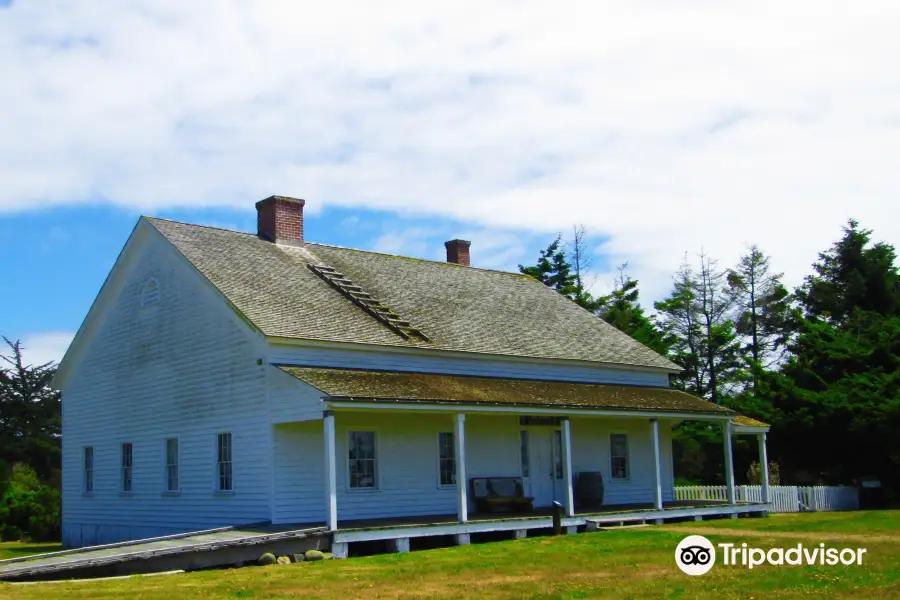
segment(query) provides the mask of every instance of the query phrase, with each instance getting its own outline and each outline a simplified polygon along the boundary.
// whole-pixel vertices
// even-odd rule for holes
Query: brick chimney
[[[470,241],[456,239],[445,242],[445,246],[447,251],[447,262],[458,264],[466,266],[470,266]]]
[[[257,215],[258,237],[277,244],[296,245],[303,245],[303,209],[305,204],[305,200],[282,196],[271,196],[256,203]]]

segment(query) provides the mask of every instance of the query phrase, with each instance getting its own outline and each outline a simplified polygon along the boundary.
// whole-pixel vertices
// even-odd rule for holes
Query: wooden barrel
[[[598,509],[602,507],[604,498],[604,486],[603,477],[601,472],[580,472],[575,483],[575,496],[576,504],[580,510],[587,510]]]

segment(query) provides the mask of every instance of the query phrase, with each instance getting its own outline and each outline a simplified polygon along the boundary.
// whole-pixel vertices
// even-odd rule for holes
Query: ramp
[[[165,571],[178,569],[189,570],[229,565],[253,561],[266,551],[278,555],[291,554],[330,547],[331,536],[325,527],[299,528],[295,525],[275,526],[266,524],[228,527],[63,551],[4,560],[0,561],[0,580],[40,580],[123,575]]]

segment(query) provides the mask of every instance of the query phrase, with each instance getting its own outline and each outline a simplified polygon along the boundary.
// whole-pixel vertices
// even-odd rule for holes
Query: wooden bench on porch
[[[517,512],[525,512],[533,510],[533,498],[524,495],[524,485],[521,477],[477,477],[470,480],[473,499],[479,512],[496,512],[500,510],[511,510]]]

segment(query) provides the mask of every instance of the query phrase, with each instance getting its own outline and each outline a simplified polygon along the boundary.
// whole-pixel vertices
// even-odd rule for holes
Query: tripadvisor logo
[[[675,553],[675,560],[678,567],[687,575],[701,575],[707,573],[716,562],[716,546],[720,549],[723,566],[742,566],[750,569],[765,564],[778,566],[787,565],[793,566],[802,565],[861,565],[866,548],[826,548],[824,542],[812,547],[805,547],[801,544],[788,548],[773,548],[766,550],[759,548],[748,547],[748,544],[720,543],[715,546],[706,537],[698,535],[689,535],[678,544]]]
[[[683,539],[678,545],[675,552],[675,560],[678,567],[685,573],[689,575],[701,575],[706,573],[715,565],[716,553],[714,546],[708,539],[703,536],[697,535],[690,535]]]

